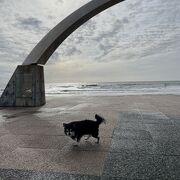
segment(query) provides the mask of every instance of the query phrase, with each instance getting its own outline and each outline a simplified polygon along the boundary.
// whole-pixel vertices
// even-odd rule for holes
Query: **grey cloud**
[[[58,51],[56,50],[57,51],[53,53],[48,62],[48,64],[52,64],[56,62],[60,59],[60,55]]]
[[[82,26],[75,32],[71,35],[61,44],[60,49],[60,57],[65,56],[70,56],[82,54],[87,54],[87,56],[92,57],[98,60],[105,55],[112,51],[113,46],[117,46],[119,41],[117,37],[119,33],[124,27],[126,25],[130,22],[129,21],[128,17],[123,17],[120,19],[116,17],[113,18],[118,20],[116,20],[112,21],[112,25],[110,25],[110,29],[106,30],[106,25],[105,23],[103,28],[100,28],[101,24],[98,23],[96,19],[92,19],[90,20]],[[93,47],[97,46],[95,47],[98,47],[93,50]],[[98,52],[100,53],[96,53],[96,50],[100,51]],[[89,46],[90,44],[90,48],[88,48]],[[97,30],[100,29],[100,31]]]
[[[62,3],[64,1],[62,0],[57,0],[58,3]]]
[[[145,1],[139,0],[128,0],[123,3],[116,6],[111,9],[107,10],[107,14],[103,13],[92,19],[79,28],[79,29],[66,39],[52,56],[52,62],[56,61],[65,56],[74,56],[80,54],[83,56],[100,61],[106,56],[108,56],[109,61],[122,57],[128,59],[128,60],[142,56],[148,56],[165,51],[172,51],[179,46],[180,35],[178,34],[180,25],[179,0],[169,1],[159,0]],[[0,32],[0,49],[1,56],[3,59],[8,57],[9,61],[12,61],[16,59],[16,62],[23,58],[35,45],[48,31],[48,30],[44,31],[43,26],[45,24],[49,30],[57,23],[60,21],[56,19],[59,8],[62,12],[60,3],[73,3],[73,0],[67,2],[62,0],[56,0],[52,2],[58,7],[56,10],[47,8],[47,14],[41,5],[42,11],[37,8],[37,12],[31,18],[25,11],[26,17],[20,12],[18,18],[13,14],[11,21],[4,26],[4,34]],[[8,8],[4,9],[5,13],[8,18]],[[4,24],[6,23],[5,19],[2,18]],[[4,13],[1,10],[1,18]],[[46,20],[44,24],[41,19]],[[14,23],[14,17],[16,17],[16,21]],[[5,36],[3,41],[1,36]],[[113,56],[114,51],[117,53]],[[14,27],[10,27],[13,23]],[[55,22],[54,24],[48,22]],[[12,32],[12,36],[10,37],[11,32]],[[4,0],[0,0],[1,3]]]
[[[102,56],[100,56],[95,59],[99,59],[98,60],[102,58],[102,57],[107,55],[108,54],[112,51],[114,47],[117,47],[120,40],[120,38],[118,38],[118,36],[119,32],[123,30],[124,26],[124,25],[129,23],[129,21],[127,17],[123,17],[125,18],[115,20],[112,25],[112,26],[111,30],[107,31],[105,31],[100,34],[96,37],[93,39],[98,42],[99,42],[99,47],[101,51],[103,51],[104,52],[100,55]],[[103,39],[108,39],[104,42],[103,43]]]
[[[129,23],[129,21],[127,17],[122,18],[124,19],[117,19],[112,26],[113,26],[112,33],[119,33],[120,30],[123,31],[124,26]]]
[[[52,64],[55,62],[59,61],[63,58],[62,57],[68,56],[72,56],[81,54],[82,52],[75,47],[73,46],[68,46],[70,47],[65,46],[65,47],[63,46],[61,47],[54,52],[51,57],[49,63]]]
[[[77,31],[73,33],[62,43],[57,51],[59,55],[58,60],[62,58],[62,57],[69,56],[74,56],[79,55],[84,52],[82,52],[82,46],[89,42],[86,41],[89,41],[89,36],[91,39],[91,37],[94,33],[96,25],[96,22],[92,21],[94,20],[89,20],[89,21],[80,27]]]
[[[124,24],[128,24],[129,22],[128,18],[126,17],[125,16],[122,20],[123,25]],[[120,23],[121,23],[121,22],[120,21]]]
[[[59,49],[59,55],[60,57],[65,56],[69,56],[78,55],[82,53],[80,49],[79,51],[78,47],[77,49],[76,46],[71,46],[63,45],[65,46],[62,45]]]
[[[97,61],[104,61],[103,57],[107,55],[112,51],[113,47],[112,45],[108,45],[100,44],[99,47],[101,51],[103,51],[102,55],[99,56],[95,58]],[[110,59],[110,61],[111,61],[111,60]]]
[[[109,44],[104,44],[100,43],[99,45],[100,49],[104,51],[103,55],[107,53],[108,55],[108,53],[113,47],[113,45]]]
[[[63,56],[71,55],[69,56],[76,55],[83,53],[82,54],[86,52],[91,58],[91,56],[97,60],[100,61],[101,57],[105,56],[106,55],[110,52],[112,51],[113,47],[118,45],[119,40],[117,37],[120,31],[123,29],[124,25],[128,24],[129,22],[128,18],[127,17],[123,17],[123,18],[112,21],[112,25],[109,26],[112,27],[108,30],[107,31],[105,26],[100,32],[96,29],[100,29],[99,24],[95,19],[91,20],[87,23],[81,27],[74,33],[69,37],[67,39],[61,46],[62,50],[60,54]],[[84,52],[82,47],[86,47],[85,52]],[[95,47],[98,47],[93,50],[93,47],[97,46]],[[100,53],[96,53],[97,49]],[[89,51],[88,48],[89,44],[90,46]],[[93,42],[94,46],[92,46]],[[93,53],[91,52],[94,51]]]
[[[76,55],[81,53],[82,52],[76,49],[78,48],[76,48],[72,46],[68,48],[67,51],[66,51],[68,56],[71,56],[76,54]]]
[[[49,17],[47,18],[51,20],[55,19],[55,16],[50,15],[46,16]]]
[[[14,39],[14,37],[8,34],[4,34],[1,30],[0,33],[0,57],[2,60],[2,62],[18,64],[18,63],[22,63],[22,61],[26,56],[25,51],[26,53],[26,49],[23,45],[23,43],[17,42]]]
[[[76,43],[80,44],[81,43],[86,39],[82,36],[76,36],[74,39]]]
[[[132,10],[136,9],[141,6],[142,2],[142,0],[140,0],[133,2],[131,1],[130,3],[130,0],[128,4],[127,2],[127,8]]]
[[[113,35],[118,41],[114,45],[114,47],[119,48],[119,55],[127,59],[140,57],[149,56],[160,53],[174,51],[179,47],[180,43],[180,36],[179,23],[180,23],[179,19],[180,15],[178,6],[172,3],[163,2],[163,6],[160,5],[161,0],[157,1],[146,3],[148,2],[142,2],[138,1],[134,4],[130,4],[132,11],[129,12],[129,17],[113,24],[114,27],[109,35],[112,34],[111,39]],[[101,45],[101,49],[106,53],[102,54],[105,56],[111,51],[106,50],[106,46],[109,48],[107,45]],[[129,52],[126,56],[125,51],[123,54],[121,53],[125,47],[130,49],[133,53]],[[127,27],[125,27],[127,33],[127,37],[122,37],[123,29],[123,25]],[[99,40],[104,37],[110,39],[110,37],[102,34],[99,38]],[[128,23],[132,26],[128,30]],[[116,33],[116,28],[119,33]],[[169,11],[169,13],[166,12]],[[113,51],[113,46],[112,49]]]
[[[102,40],[100,39],[107,38],[112,39],[112,37],[115,37],[118,33],[123,31],[124,25],[129,23],[129,21],[127,17],[125,17],[121,19],[118,19],[114,21],[113,22],[111,26],[112,26],[111,30],[106,31],[106,29],[100,33],[96,35],[98,36],[94,37],[94,40],[98,41],[98,42]]]
[[[86,26],[87,27],[89,31],[91,31],[95,30],[95,29],[97,25],[95,20],[94,19],[90,19],[90,20],[86,22],[83,26]]]
[[[16,24],[17,26],[22,28],[25,29],[29,30],[36,29],[41,29],[42,21],[39,20],[39,19],[31,17],[28,18],[24,18],[20,17],[22,18],[17,18],[17,24]]]

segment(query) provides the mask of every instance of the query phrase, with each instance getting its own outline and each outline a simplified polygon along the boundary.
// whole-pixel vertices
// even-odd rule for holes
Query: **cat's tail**
[[[96,122],[100,125],[103,121],[105,123],[106,122],[104,118],[97,114],[95,114],[95,119],[98,121]]]

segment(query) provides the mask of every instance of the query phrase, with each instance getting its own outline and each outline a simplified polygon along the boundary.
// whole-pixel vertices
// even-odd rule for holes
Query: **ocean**
[[[45,85],[46,95],[55,96],[63,95],[64,96],[73,95],[94,96],[103,96],[130,95],[158,95],[165,94],[180,95],[180,81],[146,81],[144,82],[111,82],[91,83],[46,83]],[[0,95],[1,95],[3,91],[3,87],[0,87]]]
[[[180,95],[180,81],[154,81],[149,82],[145,81],[147,82],[111,82],[91,83],[52,83],[46,84],[46,94],[55,96],[58,95],[74,95],[95,96],[106,96],[106,95],[110,96],[123,95],[145,95],[150,94],[154,95],[167,94]]]

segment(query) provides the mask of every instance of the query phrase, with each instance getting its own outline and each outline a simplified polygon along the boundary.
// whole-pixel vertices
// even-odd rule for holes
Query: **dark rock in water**
[[[97,87],[99,85],[97,84],[88,84],[86,85],[82,85],[82,87],[85,87],[83,88],[88,87]]]

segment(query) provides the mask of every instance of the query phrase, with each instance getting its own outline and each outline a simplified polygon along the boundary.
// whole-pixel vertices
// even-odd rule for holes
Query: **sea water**
[[[46,83],[45,85],[45,89],[46,95],[56,96],[61,95],[69,95],[100,96],[105,96],[110,95],[108,96],[125,95],[154,95],[152,94],[156,95],[167,94],[180,95],[180,81],[146,81],[144,82],[110,82],[90,83]],[[3,87],[1,85],[0,89],[0,93],[1,95],[3,91]]]
[[[180,81],[153,81],[149,82],[145,81],[147,82],[110,82],[90,83],[49,83],[45,85],[46,87],[46,94],[49,95],[76,95],[101,96],[112,95],[110,96],[123,95],[133,95],[162,94],[167,94],[180,95]]]

